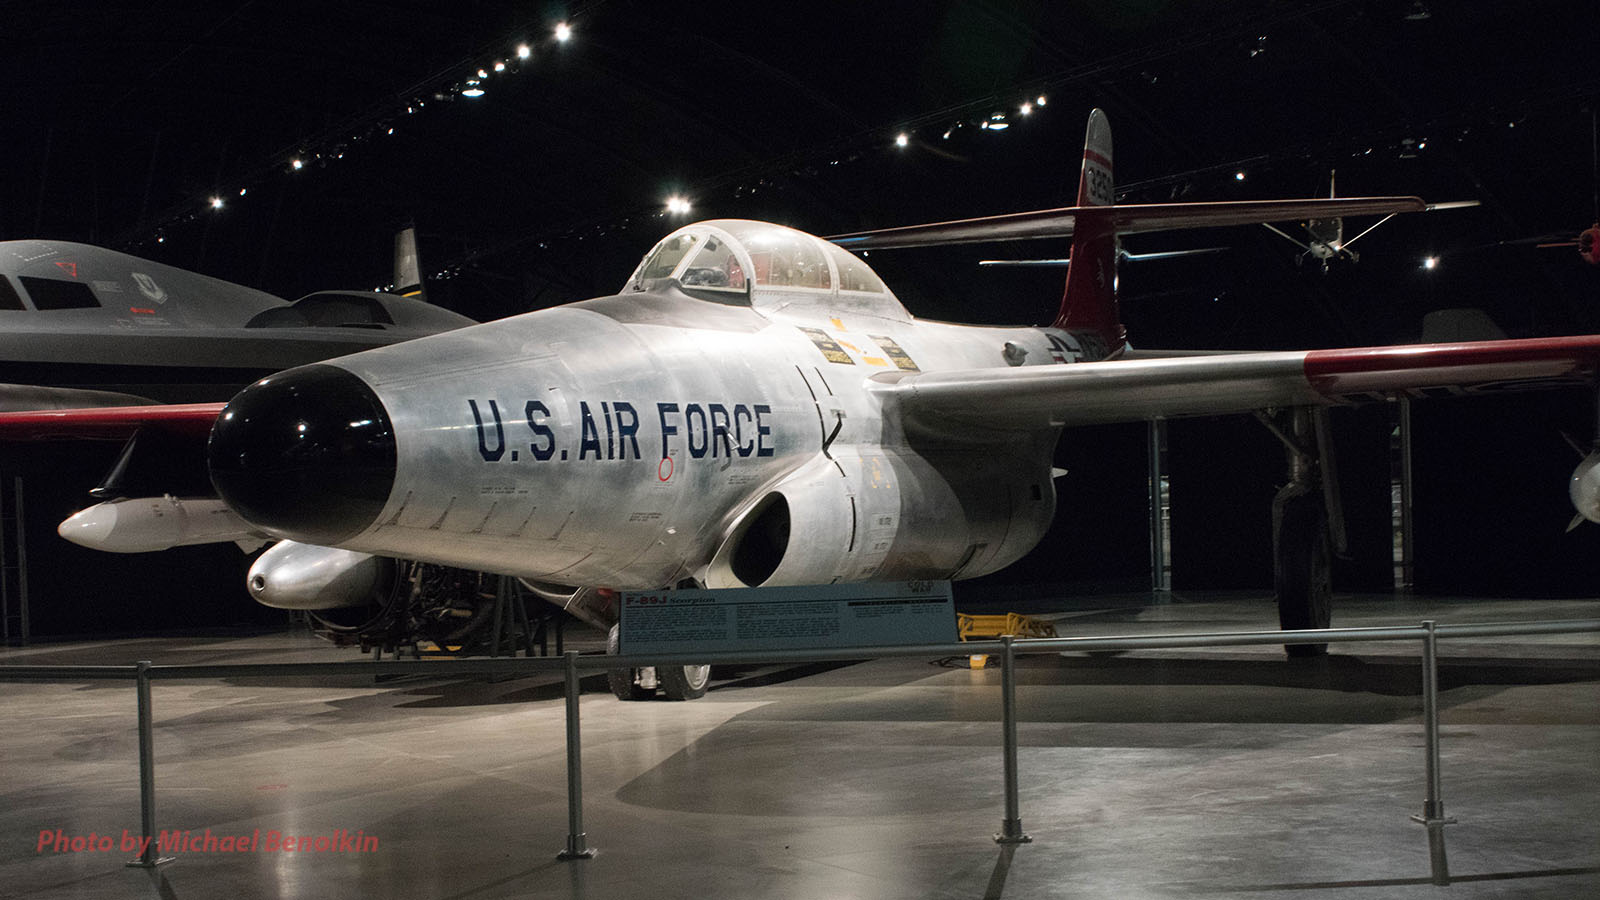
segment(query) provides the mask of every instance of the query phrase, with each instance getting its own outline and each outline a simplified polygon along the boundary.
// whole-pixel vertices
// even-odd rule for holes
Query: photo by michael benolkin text
[[[379,838],[360,830],[336,829],[322,834],[289,834],[276,829],[257,829],[241,834],[217,833],[208,828],[200,831],[182,830],[164,830],[154,837],[157,854],[196,853],[372,853],[379,849]],[[35,854],[109,853],[116,852],[144,855],[148,849],[152,838],[121,829],[120,835],[113,832],[78,834],[69,834],[60,828],[39,830]]]

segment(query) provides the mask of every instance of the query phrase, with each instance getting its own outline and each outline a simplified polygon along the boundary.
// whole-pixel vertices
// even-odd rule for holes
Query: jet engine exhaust
[[[265,378],[239,393],[221,413],[211,433],[207,454],[210,477],[220,497],[247,521],[275,536],[312,544],[334,545],[359,533],[372,524],[386,503],[395,480],[396,444],[389,414],[374,392],[356,375],[338,367],[320,364],[297,368]]]

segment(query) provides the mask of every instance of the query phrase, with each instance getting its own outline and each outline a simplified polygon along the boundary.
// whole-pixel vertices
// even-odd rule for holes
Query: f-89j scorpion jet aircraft
[[[519,577],[602,627],[615,621],[613,590],[697,585],[712,588],[975,577],[1008,566],[1038,543],[1058,510],[1051,466],[1055,443],[1079,424],[1274,410],[1300,464],[1276,503],[1281,623],[1289,628],[1327,625],[1329,540],[1316,458],[1320,408],[1456,389],[1565,384],[1595,375],[1600,335],[1458,344],[1164,356],[1134,350],[1120,323],[1114,291],[1118,234],[1164,229],[1423,210],[1422,200],[1403,197],[1135,205],[1113,203],[1111,131],[1098,109],[1090,116],[1075,207],[818,239],[780,225],[721,219],[681,227],[655,245],[619,293],[289,369],[256,382],[226,404],[16,414],[0,420],[0,434],[120,436],[155,428],[206,440],[216,512],[205,537],[216,540],[263,535],[279,541],[251,569],[251,590],[264,603],[312,610],[366,609],[393,560]],[[1051,327],[975,327],[916,320],[852,249],[1072,235],[1064,298]],[[1591,455],[1576,472],[1572,495],[1584,516],[1600,521],[1600,455]],[[696,697],[706,687],[703,667],[654,674],[670,697]],[[85,543],[116,543],[97,506],[62,526]],[[612,685],[621,696],[638,696],[640,683],[622,677]]]

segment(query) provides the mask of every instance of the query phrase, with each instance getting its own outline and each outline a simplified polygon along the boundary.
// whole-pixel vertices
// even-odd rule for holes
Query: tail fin
[[[1119,318],[1115,299],[1116,267],[1116,232],[1111,207],[1114,202],[1114,185],[1112,171],[1112,139],[1109,125],[1103,111],[1094,109],[1088,121],[1078,193],[1070,259],[1063,298],[1054,327],[1070,331],[1101,346],[1090,356],[1103,356],[1120,348],[1125,342],[1125,332]],[[1107,207],[1102,213],[1085,207]]]
[[[420,260],[417,248],[415,228],[414,224],[408,222],[396,233],[394,251],[393,292],[404,296],[426,301],[420,267]]]

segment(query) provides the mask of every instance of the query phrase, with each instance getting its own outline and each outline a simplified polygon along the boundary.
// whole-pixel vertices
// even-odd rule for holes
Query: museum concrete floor
[[[1003,819],[999,671],[908,660],[740,669],[697,702],[618,702],[600,676],[585,677],[582,719],[585,825],[594,859],[558,862],[567,834],[562,702],[556,677],[507,680],[348,678],[156,682],[154,696],[158,828],[222,835],[275,830],[296,836],[356,832],[379,839],[369,852],[187,852],[153,872],[121,865],[133,853],[39,850],[40,836],[139,833],[134,690],[130,683],[0,683],[0,896],[218,898],[363,896],[405,898],[1169,898],[1600,897],[1600,635],[1442,642],[1442,770],[1451,886],[1430,884],[1426,832],[1408,818],[1421,810],[1424,782],[1416,644],[1347,644],[1324,660],[1289,662],[1271,648],[1025,657],[1019,665],[1021,819],[1033,843],[1003,849],[991,840]],[[354,654],[297,634],[51,644],[0,651],[0,664],[347,660]],[[1058,606],[1057,627],[1066,635],[1265,629],[1276,625],[1269,601],[1235,594],[1152,603],[1149,597],[1084,599]],[[1336,625],[1594,618],[1595,601],[1465,601],[1341,597]]]

